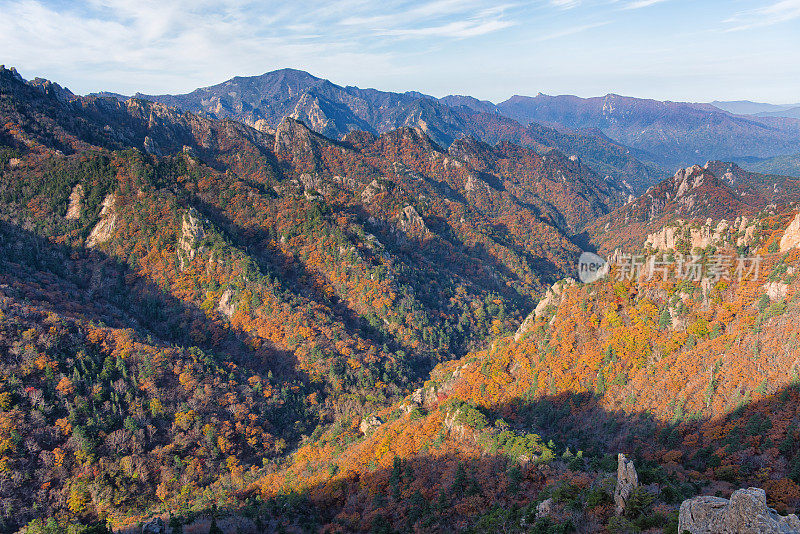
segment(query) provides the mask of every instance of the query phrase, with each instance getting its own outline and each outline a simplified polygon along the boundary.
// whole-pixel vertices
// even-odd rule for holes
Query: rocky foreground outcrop
[[[688,532],[692,534],[747,534],[800,533],[800,520],[796,515],[782,516],[767,506],[765,490],[758,488],[748,488],[735,491],[730,500],[711,496],[701,496],[684,501],[680,506],[678,533]]]
[[[560,303],[566,289],[578,283],[572,278],[566,278],[553,284],[538,303],[535,309],[527,316],[514,335],[514,341],[518,341],[530,330],[536,319],[545,314],[549,306],[558,306]]]
[[[779,244],[780,248],[780,252],[785,252],[793,248],[800,246],[800,214],[797,214],[786,229]]]
[[[634,466],[633,462],[627,459],[624,454],[620,453],[618,455],[617,483],[615,487],[614,498],[616,514],[620,515],[624,513],[627,503],[631,496],[638,486],[638,476]]]

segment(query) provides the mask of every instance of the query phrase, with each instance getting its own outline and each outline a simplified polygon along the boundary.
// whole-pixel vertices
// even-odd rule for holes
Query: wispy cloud
[[[578,34],[591,29],[604,26],[610,23],[610,21],[603,22],[600,22],[570,27],[559,31],[539,36],[534,41],[540,42],[549,41],[573,35]]]
[[[516,25],[514,21],[505,18],[506,11],[515,6],[511,4],[493,5],[477,0],[435,0],[431,2],[387,14],[363,15],[347,17],[340,21],[340,25],[357,28],[361,31],[385,37],[410,38],[420,38],[433,37],[462,39],[484,35]]]
[[[510,21],[496,20],[489,20],[487,21],[459,21],[432,27],[418,28],[390,29],[377,32],[382,35],[411,38],[412,37],[442,37],[463,38],[474,37],[487,34],[513,26],[515,23]]]
[[[571,9],[577,7],[581,5],[581,0],[550,0],[550,4],[556,7],[564,9]]]
[[[727,31],[738,31],[773,25],[794,20],[800,18],[800,0],[782,0],[761,8],[739,12],[732,17],[724,21],[732,26]]]
[[[635,0],[624,5],[623,8],[628,10],[635,9],[639,9],[644,8],[667,1],[668,0]]]

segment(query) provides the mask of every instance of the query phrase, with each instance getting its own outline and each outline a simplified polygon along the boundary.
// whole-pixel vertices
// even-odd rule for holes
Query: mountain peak
[[[7,76],[14,79],[18,81],[24,82],[24,80],[13,65],[12,67],[6,68],[5,65],[0,65],[0,76]]]
[[[311,138],[316,135],[301,121],[286,115],[275,129],[275,139],[274,152],[279,153],[297,146],[310,148]]]
[[[300,69],[288,68],[289,67],[266,72],[258,76],[249,77],[237,76],[231,79],[235,80],[239,79],[256,78],[274,77],[278,76],[289,77],[300,79],[323,80],[323,79],[313,75],[306,71]]]

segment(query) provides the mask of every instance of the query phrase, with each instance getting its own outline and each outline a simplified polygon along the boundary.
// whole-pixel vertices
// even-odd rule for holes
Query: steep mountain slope
[[[615,141],[650,154],[658,164],[683,165],[699,160],[735,160],[748,157],[770,157],[793,152],[800,140],[797,129],[800,124],[796,120],[732,115],[707,104],[693,104],[639,99],[610,94],[603,97],[583,98],[572,96],[551,96],[540,94],[535,97],[515,96],[497,106],[502,113],[524,124],[534,122],[577,129],[590,128],[599,130]]]
[[[765,256],[760,276],[738,280],[732,269],[719,281],[641,278],[620,281],[607,279],[584,285],[568,280],[559,283],[514,336],[497,340],[490,349],[438,366],[424,386],[396,405],[330,431],[302,447],[287,466],[263,477],[248,488],[272,504],[257,511],[286,525],[314,516],[319,527],[368,532],[388,523],[395,530],[447,531],[447,525],[476,530],[612,532],[645,530],[675,532],[678,525],[669,523],[682,499],[698,493],[727,496],[738,487],[765,487],[770,505],[786,514],[800,506],[800,457],[796,413],[800,399],[797,356],[800,310],[796,265],[800,252],[796,247],[782,254],[769,254],[770,243],[790,232],[789,216],[764,220],[773,233],[753,242],[753,248]],[[611,506],[613,455],[624,450],[636,465],[641,492],[622,516],[614,516]],[[299,485],[303,499],[274,512]],[[735,250],[727,248],[721,252],[735,258]]]
[[[701,167],[697,165],[678,171],[675,175],[650,188],[644,195],[609,214],[596,220],[584,234],[598,250],[606,253],[618,247],[638,249],[647,239],[653,245],[654,239],[664,247],[675,249],[678,242],[680,252],[689,252],[695,246],[705,247],[724,236],[740,246],[749,246],[748,240],[753,237],[756,216],[769,209],[772,213],[782,212],[800,198],[800,180],[791,177],[759,174],[746,171],[732,163],[712,161]],[[669,237],[665,238],[662,231],[668,227]],[[657,239],[653,234],[657,231],[661,232]]]
[[[217,120],[144,100],[76,96],[48,80],[25,81],[11,70],[0,69],[0,495],[0,530],[51,533],[99,522],[141,532],[135,522],[161,513],[207,530],[210,518],[229,514],[244,531],[453,531],[616,532],[654,529],[675,532],[676,509],[683,498],[699,493],[727,495],[740,484],[766,487],[771,505],[788,512],[800,506],[797,338],[800,180],[749,172],[719,160],[685,169],[614,211],[628,192],[581,162],[535,140],[556,133],[489,114],[473,114],[473,127],[496,144],[464,136],[443,147],[420,127],[402,127],[379,133],[353,130],[334,140],[289,117],[261,130],[230,119]],[[726,277],[606,279],[583,285],[570,280],[579,253],[575,233],[592,237],[604,252],[622,244],[648,253],[695,252],[707,268],[720,254],[728,258]],[[619,451],[634,459],[641,483],[622,515],[614,515],[614,458]],[[762,255],[761,277],[739,280],[734,270],[739,253]],[[594,133],[606,156],[617,146]],[[419,95],[428,118],[441,110]]]

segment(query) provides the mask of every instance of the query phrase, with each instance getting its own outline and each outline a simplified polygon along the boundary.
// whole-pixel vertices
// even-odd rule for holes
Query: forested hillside
[[[356,131],[336,142],[287,117],[271,134],[235,122],[207,119],[149,102],[98,97],[79,98],[48,81],[25,82],[12,69],[0,72],[2,236],[4,468],[4,528],[15,529],[41,516],[65,524],[106,518],[113,523],[127,523],[181,497],[205,508],[293,449],[303,438],[336,423],[388,406],[424,380],[433,366],[484,346],[493,337],[514,331],[533,304],[535,295],[568,272],[580,251],[569,236],[619,203],[625,194],[576,160],[554,152],[544,155],[507,143],[494,147],[472,140],[461,140],[447,152],[418,129],[402,128],[379,135]]]
[[[301,488],[289,518],[262,508],[264,517],[286,524],[317,524],[335,531],[393,530],[446,531],[454,526],[474,531],[599,532],[677,531],[677,508],[682,500],[697,494],[728,496],[736,487],[765,487],[770,505],[782,513],[794,512],[800,503],[800,460],[796,414],[800,400],[798,350],[797,248],[770,254],[773,244],[784,241],[787,218],[765,219],[763,228],[773,229],[751,243],[752,252],[763,255],[761,269],[738,280],[735,259],[716,276],[683,279],[671,268],[651,278],[645,270],[640,278],[617,278],[582,285],[570,279],[556,285],[514,336],[499,337],[489,349],[437,367],[425,385],[397,405],[335,427],[294,454],[290,465],[251,484],[247,493],[277,502]],[[616,453],[622,451],[635,460],[641,485],[631,507],[620,517],[612,507]],[[708,247],[699,253],[705,274],[713,271],[717,248]],[[547,514],[537,513],[537,505],[550,498]],[[723,253],[735,258],[735,249]]]
[[[333,140],[286,116],[270,130],[197,115],[146,100],[76,96],[47,80],[24,81],[14,70],[1,69],[0,85],[0,530],[14,532],[140,532],[139,523],[164,514],[174,532],[230,521],[246,531],[375,531],[676,532],[679,502],[698,493],[728,495],[740,485],[763,486],[779,511],[794,511],[800,501],[800,454],[797,450],[797,249],[800,233],[796,179],[751,173],[721,161],[682,170],[626,204],[631,189],[543,142],[516,142],[498,133],[493,143],[462,136],[443,148],[422,129],[406,126],[379,133],[355,130]],[[644,254],[668,266],[653,275],[612,271],[612,277],[584,285],[573,280],[581,243],[606,252]],[[622,515],[615,514],[612,494],[619,451],[634,459],[642,483]],[[689,253],[703,275],[689,280],[674,270]],[[741,257],[759,258],[759,270],[740,277]],[[474,121],[488,131],[499,123]]]

